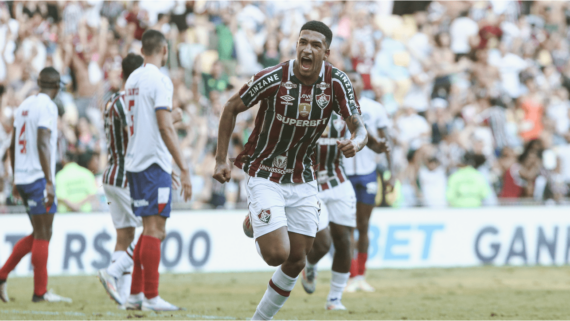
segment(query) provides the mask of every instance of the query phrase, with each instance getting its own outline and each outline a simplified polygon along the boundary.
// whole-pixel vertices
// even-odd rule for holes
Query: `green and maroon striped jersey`
[[[298,183],[309,182],[315,180],[314,163],[314,153],[317,141],[329,123],[329,119],[334,111],[346,119],[354,114],[361,114],[351,83],[346,74],[328,63],[323,62],[318,80],[313,85],[304,85],[296,77],[293,72],[294,59],[275,66],[267,68],[254,75],[248,83],[242,87],[239,93],[244,104],[249,108],[261,102],[255,122],[255,127],[242,153],[236,158],[235,165],[245,171],[249,176],[265,178],[277,183]]]
[[[105,107],[104,120],[104,124],[107,143],[108,155],[108,165],[103,176],[103,183],[113,186],[127,188],[127,181],[125,163],[125,156],[128,143],[128,134],[126,130],[127,123],[125,109],[125,92],[123,91],[113,95]]]
[[[346,129],[346,124],[343,118],[336,113],[332,113],[329,123],[321,135],[317,142],[318,143],[316,156],[318,164],[317,181],[319,185],[319,190],[322,191],[335,187],[342,183],[347,179],[342,162],[342,152],[338,149],[337,142],[345,137]]]

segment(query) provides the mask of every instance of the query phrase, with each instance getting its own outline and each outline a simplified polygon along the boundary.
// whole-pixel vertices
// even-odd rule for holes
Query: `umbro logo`
[[[295,98],[289,95],[287,95],[279,97],[283,100],[288,102],[294,100]]]

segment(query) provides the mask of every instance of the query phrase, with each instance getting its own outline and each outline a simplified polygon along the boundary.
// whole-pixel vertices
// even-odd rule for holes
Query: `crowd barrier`
[[[369,233],[370,241],[368,268],[412,268],[476,266],[485,264],[498,265],[563,265],[568,263],[570,250],[570,207],[499,207],[474,209],[374,209]],[[253,240],[246,237],[242,230],[242,223],[246,210],[229,211],[204,211],[173,212],[167,223],[167,236],[163,243],[161,272],[185,273],[190,272],[227,272],[271,270],[258,254]],[[48,268],[50,275],[67,275],[92,274],[109,264],[115,241],[115,231],[109,214],[59,214],[55,216],[52,240],[50,241]],[[0,215],[0,264],[4,263],[18,240],[32,231],[27,215]],[[12,274],[20,276],[27,276],[33,273],[28,254]],[[332,250],[319,264],[321,269],[330,269]]]

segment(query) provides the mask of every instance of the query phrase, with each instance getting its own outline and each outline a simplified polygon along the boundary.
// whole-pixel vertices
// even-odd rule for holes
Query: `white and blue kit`
[[[50,130],[50,158],[51,180],[55,183],[55,173],[57,142],[57,126],[58,110],[55,104],[47,94],[40,93],[25,99],[15,112],[14,123],[15,136],[14,182],[25,204],[28,214],[33,215],[51,213],[56,213],[57,209],[57,203],[56,199],[50,208],[45,207],[44,202],[46,195],[45,189],[46,181],[44,173],[41,166],[37,145],[38,129],[41,128]]]
[[[144,216],[159,215],[169,218],[171,209],[172,163],[172,157],[165,144],[160,134],[155,111],[162,109],[172,111],[173,86],[171,80],[154,65],[150,64],[144,64],[130,75],[125,85],[126,97],[125,101],[128,112],[127,116],[129,136],[125,165],[131,194],[133,211],[136,216]]]
[[[343,162],[345,171],[354,188],[357,202],[371,205],[375,205],[375,199],[378,189],[376,169],[377,165],[376,160],[376,153],[367,147],[365,147],[352,158],[344,158]],[[369,132],[376,137],[378,129],[386,128],[390,126],[390,121],[384,107],[379,103],[373,100],[364,97],[359,100],[361,109],[362,118]]]

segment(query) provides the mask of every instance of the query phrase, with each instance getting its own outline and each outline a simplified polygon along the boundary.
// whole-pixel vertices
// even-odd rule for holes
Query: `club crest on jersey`
[[[316,87],[323,91],[330,87],[330,84],[327,84],[327,83],[323,81],[324,82],[319,83],[321,84],[316,85]]]
[[[337,118],[339,119],[335,119],[332,121],[333,125],[337,132],[341,132],[344,127],[346,123],[345,122],[343,119]]]
[[[310,114],[311,110],[311,104],[305,103],[300,103],[298,107],[299,115],[302,117],[306,117]]]
[[[271,214],[270,209],[264,209],[258,214],[258,218],[263,222],[267,224],[268,224],[271,218]]]
[[[285,156],[276,156],[273,160],[272,164],[273,166],[274,167],[283,169],[287,167],[287,157]]]
[[[291,90],[293,88],[297,88],[297,85],[292,83],[291,81],[288,81],[283,84],[283,85],[287,90]]]
[[[316,101],[318,106],[322,109],[323,109],[329,104],[330,100],[330,95],[327,95],[324,93],[321,94],[316,96]]]

